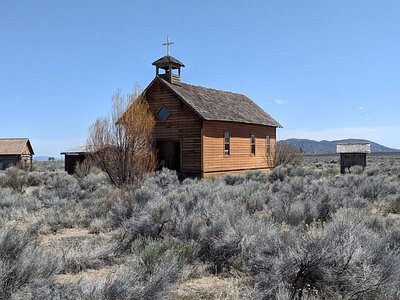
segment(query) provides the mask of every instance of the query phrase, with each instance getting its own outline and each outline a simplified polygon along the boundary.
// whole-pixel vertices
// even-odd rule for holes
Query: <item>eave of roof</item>
[[[74,155],[83,154],[87,154],[93,152],[93,151],[92,147],[88,146],[77,146],[72,148],[61,152],[60,154],[63,155],[67,154]]]
[[[159,65],[168,64],[170,63],[178,65],[182,67],[185,67],[184,64],[177,59],[171,56],[167,55],[153,62],[152,65]]]

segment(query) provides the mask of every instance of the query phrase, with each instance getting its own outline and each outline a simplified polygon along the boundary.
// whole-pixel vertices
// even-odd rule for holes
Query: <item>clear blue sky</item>
[[[175,1],[35,0],[29,1],[1,0],[0,5],[0,137],[29,137],[37,155],[48,155],[60,157],[60,151],[85,143],[89,125],[98,117],[106,115],[111,108],[111,97],[118,88],[124,93],[130,92],[135,82],[146,88],[156,74],[151,63],[166,54],[162,45],[168,34],[174,42],[170,53],[186,65],[182,72],[182,80],[188,83],[246,94],[281,123],[285,127],[278,130],[278,139],[295,138],[323,139],[360,138],[370,139],[391,147],[400,148],[400,1],[339,0],[331,1],[312,0],[217,1]]]

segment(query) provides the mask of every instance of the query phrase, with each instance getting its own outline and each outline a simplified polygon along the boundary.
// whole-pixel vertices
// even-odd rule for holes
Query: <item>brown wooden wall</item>
[[[202,176],[211,176],[232,173],[236,173],[242,171],[254,169],[270,170],[275,167],[276,132],[276,128],[266,126],[214,121],[204,121],[202,135],[203,133],[203,152],[202,163],[203,169]],[[224,133],[227,129],[230,133],[230,154],[228,158],[224,154]],[[256,144],[255,155],[251,155],[251,134],[256,134]],[[271,155],[266,157],[266,135],[270,135]]]
[[[25,167],[29,168],[27,169],[32,169],[33,159],[32,155],[30,154],[22,154],[20,160],[21,162],[25,164]]]
[[[4,170],[7,168],[18,164],[20,160],[20,156],[18,155],[0,155],[0,170]]]
[[[23,155],[28,155],[32,156],[32,154],[31,150],[28,146],[28,142],[27,145],[26,143],[23,149],[22,154]]]
[[[341,168],[341,174],[345,174],[346,170],[346,168],[350,168],[357,165],[360,166],[364,168],[366,167],[366,153],[341,153],[340,155],[341,161],[341,165],[340,170]]]
[[[146,98],[149,104],[151,110],[155,116],[163,105],[171,113],[165,123],[161,122],[156,116],[156,123],[155,132],[156,140],[161,141],[180,141],[181,145],[181,172],[193,175],[200,175],[201,171],[201,134],[202,120],[186,105],[174,94],[167,88],[156,80],[146,93]]]
[[[0,155],[0,170],[3,170],[9,167],[18,165],[20,162],[25,164],[29,170],[32,166],[32,155],[28,154],[28,155],[23,154],[25,155]]]
[[[73,174],[75,173],[75,169],[78,163],[83,163],[88,156],[87,154],[65,154],[65,171],[69,172],[67,173],[69,174]]]

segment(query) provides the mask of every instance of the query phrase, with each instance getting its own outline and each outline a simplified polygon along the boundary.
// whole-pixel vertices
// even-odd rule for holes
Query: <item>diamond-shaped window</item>
[[[158,111],[157,116],[162,122],[165,122],[168,118],[170,115],[170,114],[169,110],[165,107],[164,106]]]

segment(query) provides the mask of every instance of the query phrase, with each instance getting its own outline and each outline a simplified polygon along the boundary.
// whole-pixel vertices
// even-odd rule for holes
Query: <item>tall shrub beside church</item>
[[[142,179],[145,174],[155,169],[155,155],[153,147],[153,132],[155,124],[154,118],[149,109],[145,98],[139,96],[139,92],[137,88],[133,93],[125,96],[121,95],[118,90],[112,98],[112,110],[110,115],[102,118],[98,118],[89,130],[88,144],[92,153],[91,157],[93,164],[102,170],[107,173],[112,183],[119,187],[134,183]]]

